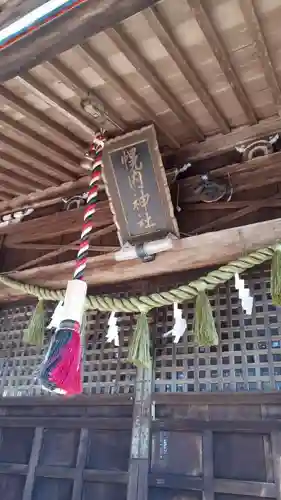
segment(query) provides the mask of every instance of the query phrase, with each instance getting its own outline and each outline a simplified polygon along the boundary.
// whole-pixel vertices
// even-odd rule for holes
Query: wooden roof
[[[0,91],[0,200],[8,200],[20,194],[25,194],[73,180],[85,174],[79,164],[94,131],[104,124],[110,136],[139,127],[145,123],[154,122],[157,128],[160,146],[164,153],[184,151],[189,159],[211,155],[219,151],[233,148],[238,142],[266,135],[279,130],[281,61],[281,43],[280,32],[281,4],[279,0],[163,0],[116,25],[92,36],[85,41],[3,82]],[[94,118],[82,109],[81,102],[90,91],[103,116]]]

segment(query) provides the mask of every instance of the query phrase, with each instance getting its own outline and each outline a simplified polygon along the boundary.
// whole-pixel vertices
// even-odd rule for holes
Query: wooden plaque
[[[111,208],[117,228],[121,245],[127,242],[134,244],[145,241],[164,237],[169,233],[179,236],[178,229],[165,172],[158,147],[154,126],[149,126],[142,129],[111,140],[107,143],[104,153],[104,179]]]

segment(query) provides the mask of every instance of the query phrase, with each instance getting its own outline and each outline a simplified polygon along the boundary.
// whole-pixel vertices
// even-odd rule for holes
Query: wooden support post
[[[148,496],[148,481],[149,459],[150,432],[151,414],[152,373],[152,364],[149,369],[137,368],[136,391],[134,406],[131,450],[131,454],[129,467],[129,471],[127,495],[127,500],[147,500]]]

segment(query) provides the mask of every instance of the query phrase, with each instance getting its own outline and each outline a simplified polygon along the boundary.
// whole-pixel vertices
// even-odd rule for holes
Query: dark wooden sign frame
[[[155,129],[152,125],[111,140],[107,143],[104,153],[104,181],[111,209],[118,232],[121,245],[128,243],[135,244],[149,240],[159,239],[170,234],[179,237],[179,232],[166,176],[158,146]]]

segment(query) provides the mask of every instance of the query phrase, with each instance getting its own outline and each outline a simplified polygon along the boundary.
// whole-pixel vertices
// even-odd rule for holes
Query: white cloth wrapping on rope
[[[174,337],[173,341],[174,343],[178,343],[180,339],[183,335],[185,332],[187,328],[187,324],[186,320],[183,316],[182,308],[181,310],[176,302],[173,306],[174,310],[174,318],[175,322],[173,327],[171,330],[164,334],[164,338],[170,335]]]
[[[108,323],[108,329],[106,337],[107,342],[109,342],[109,343],[114,341],[114,344],[117,348],[119,345],[119,329],[117,323],[117,317],[115,312],[112,312],[110,315]]]
[[[241,304],[244,311],[247,315],[251,315],[252,314],[253,304],[253,298],[250,294],[250,290],[246,287],[245,286],[245,280],[241,279],[238,274],[237,272],[235,275],[235,287],[238,291],[238,295],[240,300],[241,300]]]
[[[48,326],[47,325],[47,329],[58,329],[62,320],[63,320],[63,316],[64,310],[63,312],[64,305],[64,301],[60,301],[57,305],[54,311],[50,322]]]

